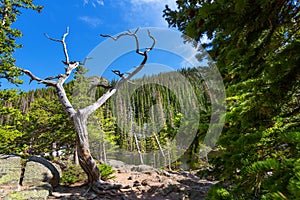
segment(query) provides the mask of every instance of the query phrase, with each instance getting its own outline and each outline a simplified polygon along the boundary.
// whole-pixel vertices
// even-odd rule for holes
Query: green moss
[[[41,188],[34,190],[15,191],[14,191],[10,193],[6,196],[5,195],[4,200],[23,200],[40,199],[47,199],[48,195],[49,195],[49,191],[44,189],[39,189]]]

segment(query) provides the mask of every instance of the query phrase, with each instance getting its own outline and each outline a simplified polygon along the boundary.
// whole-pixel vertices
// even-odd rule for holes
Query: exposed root
[[[95,182],[81,195],[86,196],[89,192],[93,192],[97,194],[98,195],[102,195],[117,196],[121,196],[122,194],[121,192],[117,192],[124,187],[120,184],[110,184],[100,181],[96,181],[98,182]]]

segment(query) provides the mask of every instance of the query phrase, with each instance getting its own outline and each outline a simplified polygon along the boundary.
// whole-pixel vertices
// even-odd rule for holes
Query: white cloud
[[[104,1],[102,0],[83,0],[83,5],[85,6],[89,4],[90,4],[95,8],[98,6],[104,6]]]
[[[102,20],[98,18],[94,17],[86,16],[83,16],[79,17],[80,20],[86,23],[93,28],[95,28],[99,25],[102,24]]]
[[[164,27],[168,26],[167,22],[165,20],[162,16],[163,14],[163,10],[165,9],[165,5],[167,5],[172,9],[176,9],[176,1],[174,0],[163,0],[165,1],[159,0],[124,0],[128,3],[126,4],[122,4],[125,5],[124,10],[126,9],[126,12],[124,12],[124,20],[128,22],[133,26],[153,26]]]
[[[96,0],[97,4],[101,6],[104,6],[104,1],[102,0]]]
[[[164,7],[167,3],[171,8],[175,8],[176,4],[176,1],[174,0],[167,0],[163,1],[159,0],[130,0],[133,5],[142,4],[155,4],[160,7],[162,7],[162,6]]]

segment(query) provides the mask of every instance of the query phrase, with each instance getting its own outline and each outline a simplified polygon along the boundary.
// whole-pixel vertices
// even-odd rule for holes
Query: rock
[[[137,186],[137,189],[143,193],[145,192],[145,190],[143,186]]]
[[[163,170],[162,175],[169,177],[171,177],[171,174],[169,172],[165,171],[164,172]]]
[[[139,175],[137,174],[133,174],[127,178],[129,179],[127,180],[133,180],[139,177]]]
[[[166,178],[165,177],[157,176],[155,178],[157,183],[158,182],[163,182]]]
[[[97,195],[93,193],[92,193],[89,198],[90,199],[96,199],[97,197]]]
[[[144,179],[144,181],[143,179],[141,183],[143,186],[147,186],[148,184],[148,180]]]
[[[128,200],[126,196],[121,196],[121,200]]]
[[[21,191],[15,191],[11,192],[2,199],[5,200],[10,200],[25,199],[23,200],[30,199],[47,199],[49,195],[49,191],[48,190],[41,187],[38,188],[36,187],[30,189]]]
[[[107,160],[107,164],[111,165],[113,168],[121,168],[125,166],[126,164],[124,162],[117,160],[110,159],[112,160]]]
[[[133,187],[130,185],[125,185],[127,186],[123,186],[122,189],[129,189]]]
[[[150,166],[146,165],[139,165],[137,166],[133,166],[131,169],[131,171],[141,172],[146,173],[150,175],[153,173],[157,173],[157,170],[154,168]]]
[[[171,179],[165,179],[164,182],[166,185],[177,184],[177,181],[175,181]]]
[[[141,185],[139,181],[135,181],[133,184],[133,188],[134,187],[142,186]]]

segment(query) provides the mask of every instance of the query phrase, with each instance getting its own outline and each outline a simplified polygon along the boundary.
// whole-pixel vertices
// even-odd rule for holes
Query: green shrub
[[[79,165],[70,165],[66,170],[62,172],[61,181],[62,184],[66,184],[67,185],[84,180],[86,176],[85,174]]]
[[[79,165],[70,165],[67,169],[63,171],[61,178],[61,184],[63,184],[67,185],[72,184],[76,182],[83,181],[86,177],[85,173],[84,172]],[[114,171],[115,172],[110,165],[106,164],[99,164],[98,167],[100,171],[100,173],[101,179],[105,181],[112,178],[115,178],[115,176],[113,176]]]
[[[206,199],[209,200],[233,200],[233,198],[231,194],[225,189],[223,188],[218,187],[220,186],[215,186],[211,188],[208,192]]]
[[[111,166],[107,164],[99,164],[98,167],[100,171],[100,175],[102,180],[105,181],[109,179],[115,178],[116,177],[112,174],[116,171],[114,170],[113,170]]]

